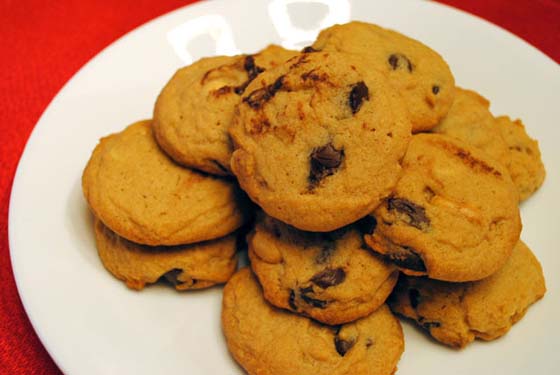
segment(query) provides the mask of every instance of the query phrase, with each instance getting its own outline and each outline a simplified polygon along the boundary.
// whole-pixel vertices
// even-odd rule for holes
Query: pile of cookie
[[[399,33],[367,23],[353,22],[324,29],[314,43],[299,53],[272,45],[254,55],[207,57],[178,70],[158,96],[152,120],[135,123],[119,133],[101,139],[83,174],[83,193],[95,217],[96,244],[104,267],[134,290],[164,279],[179,290],[202,288],[226,282],[223,298],[222,325],[228,347],[235,360],[250,374],[392,374],[405,347],[401,326],[394,313],[413,320],[442,344],[462,348],[477,338],[489,340],[502,336],[546,290],[541,265],[520,238],[521,226],[519,203],[541,187],[545,174],[537,142],[528,136],[521,122],[491,115],[488,101],[474,91],[458,88],[446,62],[432,49]],[[251,265],[236,271],[238,251],[247,249]]]

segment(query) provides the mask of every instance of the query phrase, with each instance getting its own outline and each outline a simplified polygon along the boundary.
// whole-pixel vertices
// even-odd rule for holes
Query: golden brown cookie
[[[451,106],[454,98],[454,78],[447,64],[439,54],[422,43],[392,30],[382,28],[376,25],[355,21],[341,25],[335,25],[322,31],[312,46],[311,50],[335,51],[360,55],[367,59],[368,64],[371,69],[376,69],[384,73],[395,88],[402,96],[410,113],[412,124],[412,131],[416,132],[431,129],[443,118]]]
[[[362,235],[357,226],[346,227],[333,232],[323,233],[303,232],[280,222],[266,215],[261,215],[253,231],[248,237],[249,254],[251,265],[263,288],[265,298],[273,305],[311,317],[321,322],[332,325],[346,323],[368,315],[382,305],[392,290],[398,278],[398,270],[390,263],[383,260],[364,247]]]
[[[314,231],[331,231],[353,222],[371,212],[390,191],[397,179],[401,169],[400,162],[411,136],[410,125],[402,100],[387,82],[381,73],[366,68],[363,61],[357,57],[333,52],[301,54],[275,69],[263,73],[249,85],[238,108],[230,131],[235,147],[232,159],[232,168],[241,186],[258,205],[271,216],[303,230]]]
[[[496,161],[507,167],[508,153],[508,147],[501,134],[499,128],[495,125],[495,121],[493,116],[489,109],[490,102],[486,99],[474,91],[464,89],[457,87],[456,92],[455,99],[451,108],[445,118],[432,130],[434,133],[443,134],[453,137],[480,149],[486,153]]]
[[[235,271],[237,265],[236,248],[236,235],[231,235],[215,240],[189,245],[169,247],[152,247],[133,243],[117,235],[96,219],[94,223],[97,249],[101,260],[106,269],[117,278],[125,282],[130,289],[142,290],[146,284],[151,284],[163,279],[170,283],[178,290],[201,289],[217,284],[225,283]]]
[[[158,97],[154,111],[154,133],[158,142],[164,151],[180,164],[213,174],[222,175],[230,174],[231,143],[227,131],[231,121],[235,107],[240,101],[241,96],[249,82],[264,70],[271,68],[298,54],[275,45],[271,45],[255,55],[223,56],[204,58],[186,67],[179,69],[166,85]]]
[[[537,141],[529,137],[521,120],[512,121],[508,116],[500,116],[495,119],[495,125],[501,134],[508,148],[506,165],[514,182],[517,187],[520,194],[520,200],[525,200],[537,190],[541,186],[544,181],[546,173],[541,157],[539,146]]]
[[[455,347],[464,347],[477,338],[485,340],[493,340],[507,333],[513,324],[521,319],[530,305],[542,298],[546,290],[542,269],[538,261],[527,246],[521,240],[516,246],[511,256],[503,267],[488,278],[476,282],[458,283],[443,282],[424,278],[410,277],[402,275],[394,292],[389,301],[392,310],[406,317],[413,319],[437,340],[447,345]]]
[[[206,175],[178,166],[162,152],[153,138],[149,121],[142,121],[127,127],[124,131],[102,138],[91,156],[82,178],[82,185],[85,198],[95,215],[106,225],[122,237],[137,243],[155,246],[160,245],[179,245],[193,243],[222,237],[232,232],[242,225],[246,219],[246,201],[234,182]]]
[[[264,299],[259,284],[248,268],[244,268],[236,273],[225,286],[224,291],[222,315],[222,326],[229,349],[236,361],[251,375],[367,375],[365,374],[388,375],[394,373],[398,361],[404,349],[404,344],[401,326],[385,304],[371,315],[351,323],[336,327],[326,326],[304,317],[271,306]]]
[[[431,278],[448,281],[470,281],[482,279],[497,271],[506,261],[519,238],[521,228],[517,191],[506,169],[483,152],[451,137],[437,134],[417,134],[413,136],[403,162],[403,174],[392,193],[373,213],[377,223],[372,233],[365,236],[366,243],[375,251],[394,261],[405,273],[413,275],[427,275]]]
[[[508,116],[494,117],[489,110],[489,101],[473,91],[457,88],[454,102],[446,117],[432,131],[439,134],[445,134],[461,140],[482,150],[497,161],[503,164],[508,170],[511,177],[519,192],[521,201],[526,199],[542,185],[545,177],[545,172],[540,153],[538,142],[529,137],[521,120],[512,121]]]

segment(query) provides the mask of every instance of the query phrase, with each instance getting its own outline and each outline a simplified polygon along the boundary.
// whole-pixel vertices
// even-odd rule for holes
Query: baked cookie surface
[[[382,305],[392,290],[398,278],[397,268],[363,247],[362,235],[355,227],[348,227],[327,233],[316,233],[300,231],[265,215],[261,215],[254,230],[248,237],[249,256],[251,261],[251,267],[262,285],[265,298],[273,305],[311,317],[321,322],[332,325],[349,322],[368,315]]]
[[[490,102],[486,99],[474,91],[464,89],[457,87],[454,101],[452,106],[448,113],[436,127],[431,131],[435,133],[447,135],[460,140],[483,151],[496,161],[507,167],[508,153],[508,147],[495,123],[494,117],[489,109]]]
[[[402,96],[410,113],[413,132],[428,130],[434,127],[446,114],[453,102],[455,89],[454,78],[447,64],[439,54],[430,48],[418,41],[391,30],[363,22],[354,21],[343,25],[335,25],[322,31],[312,46],[313,49],[321,51],[334,51],[357,54],[366,58],[370,68],[379,70],[387,76],[390,82]]]
[[[246,219],[246,201],[234,182],[206,175],[181,167],[176,164],[163,153],[153,138],[150,121],[143,121],[131,125],[121,132],[102,138],[94,150],[82,177],[82,186],[85,198],[96,217],[120,236],[137,243],[155,246],[160,245],[179,245],[193,243],[222,237],[232,232],[243,224]]]
[[[499,269],[506,261],[519,238],[521,227],[517,192],[506,169],[483,152],[451,137],[437,134],[415,134],[403,161],[403,174],[392,193],[373,213],[377,223],[372,233],[365,235],[365,241],[370,248],[394,261],[404,273],[415,275],[427,275],[431,278],[448,281],[471,281],[485,278]]]
[[[431,131],[440,134],[444,134],[461,140],[484,151],[495,160],[501,163],[507,168],[512,179],[518,190],[521,201],[525,200],[537,190],[542,184],[546,174],[541,158],[538,142],[529,137],[522,122],[518,120],[513,121],[507,116],[494,117],[489,110],[490,102],[475,91],[456,88],[455,100],[446,117]]]
[[[298,53],[275,45],[271,45],[254,55],[220,56],[204,58],[186,67],[179,69],[165,86],[157,99],[154,110],[154,133],[158,142],[164,151],[180,164],[216,175],[230,175],[231,144],[227,131],[232,119],[235,106],[239,103],[246,86],[262,72],[283,62]]]
[[[271,306],[265,300],[257,280],[247,267],[236,273],[225,286],[222,310],[222,326],[229,350],[237,362],[251,375],[308,375],[364,375],[369,374],[388,375],[393,373],[404,348],[402,329],[399,322],[391,313],[387,306],[383,305],[368,317],[337,327],[326,326],[309,319]]]
[[[402,100],[379,72],[365,68],[362,59],[333,52],[303,53],[275,69],[263,73],[249,85],[239,106],[230,131],[235,147],[231,163],[232,169],[243,189],[267,214],[302,230],[315,231],[331,231],[353,222],[371,212],[390,191],[397,179],[401,169],[400,162],[411,136],[410,125]]]
[[[142,290],[148,284],[152,284],[163,278],[178,290],[200,289],[227,282],[237,267],[236,246],[236,235],[231,235],[215,240],[189,245],[169,247],[152,247],[131,242],[119,236],[110,230],[97,219],[95,219],[95,234],[98,253],[106,269],[117,278],[123,281],[130,289]]]
[[[501,134],[507,146],[509,151],[507,155],[506,165],[509,171],[513,181],[517,187],[522,201],[526,199],[534,193],[541,186],[544,181],[546,174],[539,147],[538,142],[530,137],[527,133],[521,120],[512,121],[508,116],[500,116],[495,119],[495,125]]]
[[[477,338],[485,340],[493,340],[507,333],[513,324],[522,318],[530,305],[544,296],[546,289],[542,269],[538,261],[528,247],[521,240],[516,246],[511,256],[501,269],[487,278],[476,282],[458,283],[443,282],[420,277],[401,276],[395,290],[389,300],[390,307],[395,312],[415,321],[432,335],[437,340],[452,347],[464,347]]]

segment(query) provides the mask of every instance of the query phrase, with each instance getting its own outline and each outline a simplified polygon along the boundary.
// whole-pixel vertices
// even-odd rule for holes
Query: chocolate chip
[[[311,286],[307,286],[309,287],[300,288],[300,293],[302,294],[306,294],[313,293],[313,287]]]
[[[432,87],[432,91],[434,95],[437,95],[439,93],[440,89],[440,87],[436,85],[435,85],[433,86]]]
[[[371,338],[367,338],[365,345],[367,349],[368,348],[372,346],[374,342],[373,341]]]
[[[344,158],[344,149],[337,150],[331,143],[327,144],[313,149],[310,155],[310,173],[308,178],[310,185],[310,189],[314,188],[322,179],[335,173],[338,167],[341,165]]]
[[[320,50],[317,50],[311,46],[306,46],[308,47],[304,47],[301,52],[304,53],[310,53],[317,52]]]
[[[410,303],[412,308],[415,309],[417,308],[420,302],[420,294],[418,290],[416,289],[410,289],[408,295],[409,293],[409,297]]]
[[[357,113],[362,105],[364,100],[369,100],[369,89],[363,81],[361,81],[353,85],[349,97],[349,104],[353,114]]]
[[[279,77],[275,81],[270,88],[270,92],[272,96],[284,86],[284,80],[285,76],[283,75]]]
[[[414,250],[413,248],[405,246],[401,246],[394,244],[391,248],[391,252],[386,255],[390,260],[398,266],[404,268],[409,269],[414,271],[425,272],[426,268],[422,259]]]
[[[300,288],[300,295],[303,301],[310,305],[314,307],[321,308],[321,309],[325,308],[328,303],[327,301],[317,299],[313,298],[308,295],[309,294],[313,293],[313,286],[308,286],[310,287]]]
[[[363,234],[373,234],[377,225],[377,221],[375,217],[370,215],[364,217],[355,223],[356,226],[359,231]]]
[[[172,285],[175,286],[179,285],[183,283],[182,281],[178,280],[178,276],[184,272],[182,271],[184,270],[175,268],[171,270],[162,275],[161,278],[165,279],[168,282]]]
[[[261,73],[266,69],[260,67],[255,64],[254,56],[250,55],[246,57],[244,63],[244,70],[247,72],[248,78],[244,83],[234,88],[234,92],[239,95],[243,94],[247,86]]]
[[[248,75],[249,79],[249,80],[253,80],[258,74],[262,73],[265,69],[258,66],[255,63],[254,56],[250,55],[245,58],[244,67],[244,68]]]
[[[441,323],[436,321],[425,321],[425,318],[423,317],[419,317],[418,319],[418,323],[421,324],[422,327],[427,330],[430,330],[431,327],[437,328],[441,326]]]
[[[339,355],[343,357],[354,345],[355,344],[355,340],[344,340],[340,338],[337,336],[335,336],[334,339],[335,348]]]
[[[271,97],[267,87],[255,90],[242,100],[246,103],[253,109],[260,109]]]
[[[294,290],[290,290],[289,300],[288,301],[289,305],[292,310],[297,311],[297,307],[295,303],[295,294]]]
[[[430,219],[426,215],[425,208],[403,198],[391,197],[387,199],[387,209],[390,211],[395,210],[406,215],[409,219],[408,224],[416,228],[422,230],[427,228],[430,224]]]
[[[310,281],[321,288],[325,289],[329,287],[338,285],[344,281],[346,276],[346,272],[341,268],[337,268],[333,269],[328,268],[319,272],[312,277]]]
[[[392,69],[395,70],[406,67],[410,73],[411,72],[412,72],[414,68],[410,60],[403,54],[399,53],[394,53],[396,54],[391,54],[388,59],[388,62]]]
[[[245,102],[253,109],[260,109],[268,101],[282,88],[284,81],[284,76],[280,76],[274,83],[263,88],[254,91],[242,100]]]

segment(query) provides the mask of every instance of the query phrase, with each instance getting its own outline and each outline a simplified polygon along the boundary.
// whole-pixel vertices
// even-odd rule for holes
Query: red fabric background
[[[118,0],[114,1],[76,0],[45,1],[31,0],[0,0],[0,115],[0,132],[2,141],[0,151],[0,374],[59,374],[60,372],[43,347],[35,334],[23,309],[16,289],[9,257],[7,229],[9,199],[12,181],[18,161],[31,130],[45,108],[68,79],[86,62],[110,43],[136,27],[155,17],[194,1],[190,0]],[[520,36],[559,62],[560,58],[560,2],[556,0],[440,0],[441,2],[461,8],[497,24]]]

